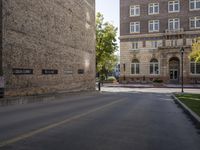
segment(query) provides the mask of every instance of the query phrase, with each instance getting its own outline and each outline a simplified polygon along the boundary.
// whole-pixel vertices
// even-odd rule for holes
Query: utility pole
[[[182,81],[181,89],[182,89],[181,92],[184,93],[184,89],[183,88],[184,88],[184,84],[183,73],[183,57],[184,53],[184,49],[183,46],[180,50],[181,54],[181,69],[182,67],[181,72],[181,83]]]

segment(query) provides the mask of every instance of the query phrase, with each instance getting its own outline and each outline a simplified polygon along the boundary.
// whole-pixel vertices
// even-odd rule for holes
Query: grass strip
[[[186,105],[194,112],[198,115],[200,116],[200,94],[176,94],[176,97],[182,102]]]

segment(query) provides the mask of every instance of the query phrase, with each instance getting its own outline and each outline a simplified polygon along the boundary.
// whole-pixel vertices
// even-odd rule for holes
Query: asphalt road
[[[0,107],[0,150],[200,150],[200,132],[178,106],[172,100],[169,93],[154,93],[146,91],[128,92],[120,92],[106,93],[91,95],[90,94],[75,96],[70,96],[60,100],[43,103],[38,103],[22,105],[18,105],[5,107]]]

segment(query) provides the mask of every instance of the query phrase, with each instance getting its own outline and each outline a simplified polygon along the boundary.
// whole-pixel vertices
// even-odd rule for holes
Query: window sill
[[[191,76],[200,76],[200,72],[199,74],[196,74],[190,73]]]
[[[131,15],[128,17],[140,17],[140,15]]]
[[[177,11],[168,11],[168,13],[179,13],[180,11],[181,10]]]
[[[160,74],[148,74],[151,76],[160,76]]]
[[[140,32],[130,32],[130,34],[140,34]]]
[[[154,31],[149,31],[149,33],[159,33],[161,31],[156,31],[158,30]]]
[[[159,15],[161,13],[148,13],[148,15],[151,15],[149,16],[154,15]]]
[[[188,9],[191,11],[199,11],[200,9],[200,8],[196,8],[198,9]]]
[[[192,28],[190,26],[190,30],[199,30],[200,28],[200,27]]]

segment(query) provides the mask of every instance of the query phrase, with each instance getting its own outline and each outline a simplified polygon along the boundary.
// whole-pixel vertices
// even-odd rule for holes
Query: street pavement
[[[0,107],[0,150],[180,150],[200,150],[200,133],[199,129],[196,129],[192,122],[173,101],[171,95],[172,89],[156,89],[152,88],[144,89],[140,88],[136,89],[122,88],[113,88],[103,87],[101,93],[94,94],[74,95],[67,96],[64,98],[42,103],[38,103]],[[193,93],[199,91],[190,89]]]

